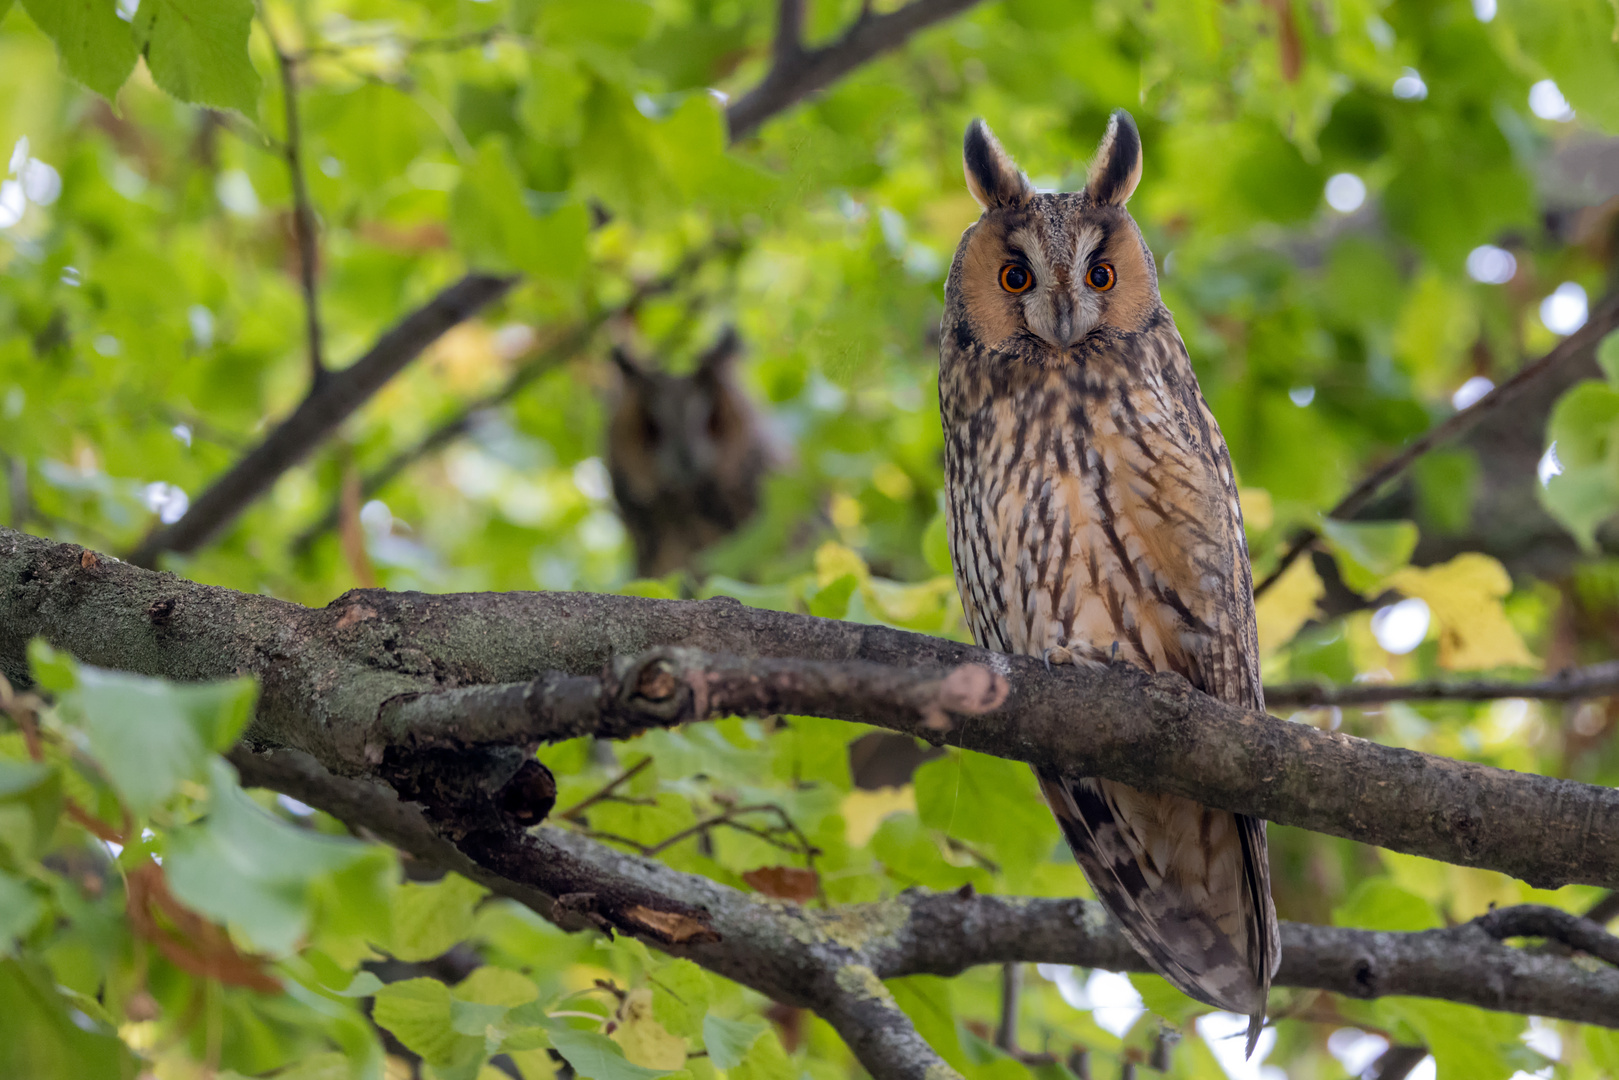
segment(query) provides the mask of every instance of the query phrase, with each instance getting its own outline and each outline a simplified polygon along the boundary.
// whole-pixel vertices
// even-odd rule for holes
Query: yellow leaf
[[[668,1032],[653,1016],[653,991],[644,988],[631,991],[618,1009],[618,1025],[610,1037],[623,1048],[626,1057],[631,1063],[649,1068],[674,1070],[684,1068],[687,1060],[687,1045],[685,1040]]]
[[[863,847],[868,843],[883,821],[891,814],[908,811],[915,813],[917,805],[913,785],[899,787],[885,787],[874,790],[856,789],[845,796],[841,806],[841,813],[845,820],[846,838],[851,847]]]
[[[1315,571],[1310,558],[1299,558],[1257,601],[1256,612],[1261,655],[1269,655],[1289,642],[1303,625],[1316,614],[1317,602],[1325,590]]]
[[[823,587],[848,574],[853,574],[857,580],[864,581],[869,577],[869,571],[862,557],[854,550],[835,541],[826,541],[817,551],[814,559],[818,585]]]
[[[1391,575],[1386,584],[1407,596],[1424,600],[1439,631],[1439,659],[1441,666],[1453,670],[1474,670],[1505,666],[1534,666],[1538,663],[1507,618],[1501,601],[1511,590],[1511,578],[1498,561],[1482,553],[1466,552],[1441,565],[1424,568],[1409,567]]]
[[[1270,528],[1274,522],[1274,509],[1272,497],[1267,489],[1243,487],[1239,489],[1239,499],[1246,528],[1253,533],[1260,533]]]

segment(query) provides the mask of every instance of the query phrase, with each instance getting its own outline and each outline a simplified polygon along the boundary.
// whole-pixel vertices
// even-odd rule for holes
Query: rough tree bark
[[[1046,671],[1042,665],[904,631],[749,609],[732,601],[684,602],[569,593],[430,595],[355,590],[321,610],[188,582],[66,545],[0,529],[0,674],[26,685],[25,643],[35,634],[98,665],[189,681],[251,672],[263,689],[246,743],[231,754],[246,782],[274,787],[372,832],[423,859],[481,881],[571,928],[612,927],[789,1003],[813,1007],[842,1033],[875,1077],[942,1078],[949,1068],[923,1044],[881,980],[1014,961],[1068,962],[1132,971],[1140,961],[1093,904],[909,892],[884,903],[816,910],[760,899],[504,811],[504,793],[531,778],[533,744],[586,731],[607,737],[734,712],[815,714],[869,723],[983,751],[1178,792],[1221,806],[1550,882],[1619,883],[1619,795],[1602,789],[1382,747],[1220,705],[1176,679],[1123,669]],[[1619,949],[1594,923],[1522,909],[1427,934],[1383,934],[1289,925],[1278,984],[1328,989],[1357,997],[1410,993],[1596,1023],[1619,1024],[1619,970],[1507,947],[1500,939],[1537,933],[1602,956]]]

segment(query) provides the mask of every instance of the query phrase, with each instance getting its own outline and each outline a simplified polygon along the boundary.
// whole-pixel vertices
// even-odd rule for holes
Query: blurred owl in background
[[[1042,656],[1050,663],[1127,664],[1180,673],[1202,691],[1249,709],[1263,709],[1251,576],[1233,470],[1221,432],[1204,401],[1173,318],[1160,299],[1153,257],[1125,205],[1142,175],[1141,142],[1130,115],[1114,112],[1082,192],[1039,194],[980,120],[968,127],[963,153],[967,185],[984,213],[963,235],[949,274],[941,333],[940,395],[945,434],[948,534],[961,599],[977,643],[993,650]],[[1200,1002],[1250,1016],[1249,1053],[1262,1029],[1268,989],[1280,957],[1263,821],[1106,780],[1041,772],[1038,782],[1093,890],[1155,970]]]
[[[758,508],[761,479],[777,457],[758,414],[734,376],[742,345],[733,327],[727,329],[687,376],[671,375],[637,362],[622,347],[612,350],[619,377],[608,426],[607,464],[621,517],[634,542],[638,576],[659,577],[691,565],[698,552],[738,530]]]

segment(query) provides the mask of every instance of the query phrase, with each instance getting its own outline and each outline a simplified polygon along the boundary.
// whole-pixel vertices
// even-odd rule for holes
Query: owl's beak
[[[1058,291],[1053,296],[1053,344],[1062,348],[1070,347],[1083,337],[1085,330],[1081,328],[1077,308],[1076,297],[1065,291]]]

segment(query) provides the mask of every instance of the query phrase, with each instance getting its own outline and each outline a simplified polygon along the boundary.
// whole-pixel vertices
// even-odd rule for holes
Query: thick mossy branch
[[[26,682],[25,642],[37,634],[93,664],[185,680],[255,673],[264,688],[250,738],[256,745],[301,748],[341,775],[372,774],[389,746],[417,747],[408,719],[423,721],[422,741],[530,743],[589,730],[612,734],[728,712],[793,712],[867,723],[1076,775],[1100,776],[1289,824],[1440,860],[1501,871],[1546,888],[1574,882],[1619,887],[1619,791],[1396,749],[1239,709],[1201,695],[1175,674],[1150,675],[1126,666],[1048,670],[1036,659],[995,654],[966,645],[897,630],[747,608],[731,600],[688,602],[576,593],[426,595],[354,590],[321,610],[193,583],[11,531],[0,529],[0,672]],[[622,670],[670,682],[668,701],[624,700]],[[1005,701],[974,715],[1000,683],[989,677],[940,697],[966,664],[1005,681]],[[533,721],[533,704],[547,697],[556,708],[545,723],[567,716],[562,728]]]

